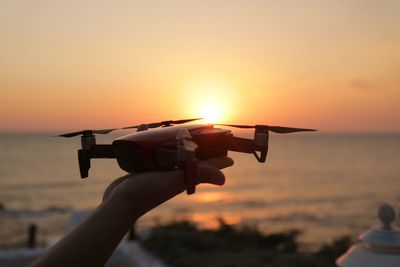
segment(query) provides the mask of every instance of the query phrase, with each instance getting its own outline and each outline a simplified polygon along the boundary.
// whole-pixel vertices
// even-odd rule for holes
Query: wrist
[[[109,198],[104,201],[103,200],[102,206],[106,206],[109,207],[114,210],[118,210],[121,215],[133,222],[137,220],[140,216],[137,210],[135,210],[135,207],[131,201],[127,201],[124,197],[119,194],[115,194],[113,193]]]

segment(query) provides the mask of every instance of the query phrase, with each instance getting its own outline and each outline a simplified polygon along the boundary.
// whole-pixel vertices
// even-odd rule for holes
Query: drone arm
[[[114,151],[112,147],[112,145],[102,144],[94,144],[88,149],[79,149],[78,152],[78,156],[79,166],[81,178],[86,178],[88,177],[88,173],[91,166],[91,164],[90,159],[95,158],[114,158],[116,157]]]
[[[93,158],[116,158],[112,145],[104,144],[97,144],[92,146],[91,147],[89,151],[90,151],[90,157]]]
[[[232,137],[229,143],[228,144],[228,149],[231,151],[246,153],[253,153],[255,150],[254,140],[237,137]]]
[[[254,140],[237,137],[232,137],[229,143],[228,148],[229,150],[239,152],[253,154],[259,162],[265,162],[266,160],[268,149],[268,133],[257,133],[255,134],[255,138]],[[260,155],[257,154],[257,152],[260,152]]]

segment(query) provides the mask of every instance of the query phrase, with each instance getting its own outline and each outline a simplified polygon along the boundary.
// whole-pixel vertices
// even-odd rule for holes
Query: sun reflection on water
[[[233,197],[229,194],[225,192],[200,192],[202,193],[198,193],[195,198],[192,199],[192,201],[199,203],[211,203],[228,201],[233,199]]]

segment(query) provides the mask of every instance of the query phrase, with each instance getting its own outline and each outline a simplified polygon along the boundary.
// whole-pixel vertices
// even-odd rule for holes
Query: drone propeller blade
[[[148,128],[157,128],[161,126],[165,125],[165,122],[156,122],[158,123],[153,123],[147,124]]]
[[[268,126],[267,129],[272,132],[284,134],[285,133],[303,132],[310,131],[317,131],[314,129],[296,128],[289,127],[275,126]]]
[[[193,119],[187,119],[181,120],[177,120],[170,122],[173,124],[182,124],[193,121],[198,120],[204,119],[202,118],[195,118]]]
[[[149,128],[157,128],[163,126],[170,126],[173,124],[181,124],[197,120],[204,119],[202,118],[196,118],[192,119],[176,120],[167,120],[165,121],[152,123],[146,124],[148,127]],[[122,128],[123,129],[130,129],[137,128],[141,125],[136,125],[134,126],[130,126]]]
[[[132,126],[124,127],[121,129],[132,129],[140,127],[141,125],[145,125],[149,128],[155,128],[159,127],[163,125],[163,123],[159,122],[158,123],[154,123],[144,124]]]
[[[141,125],[137,125],[133,126],[124,127],[121,129],[130,129],[137,128]]]
[[[249,129],[250,128],[255,128],[255,126],[246,125],[242,125],[226,124],[213,124],[216,125],[225,126],[239,128]]]
[[[82,131],[74,132],[63,134],[55,136],[57,137],[65,137],[67,138],[76,136],[90,132],[90,130],[86,130]]]
[[[253,128],[257,130],[266,130],[277,133],[282,133],[280,134],[287,133],[299,132],[310,131],[317,131],[314,129],[297,128],[287,127],[278,126],[260,125],[253,125],[255,126],[247,125],[242,125],[224,124],[214,124],[217,125],[226,126],[231,127],[247,129]]]
[[[117,128],[112,128],[114,129],[110,129],[92,130],[84,130],[76,132],[66,133],[67,134],[56,135],[59,137],[64,137],[68,138],[80,135],[83,135],[88,134],[86,135],[95,134],[107,134],[113,131],[119,129]]]
[[[112,129],[108,129],[96,130],[91,131],[96,134],[107,134],[120,128],[114,128]]]

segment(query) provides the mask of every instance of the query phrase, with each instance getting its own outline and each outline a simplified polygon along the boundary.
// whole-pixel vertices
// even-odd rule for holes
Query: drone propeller
[[[247,125],[242,125],[224,124],[214,124],[216,125],[232,127],[247,129],[253,128],[257,130],[264,131],[269,131],[277,133],[282,133],[280,134],[287,133],[299,132],[310,131],[317,131],[314,129],[297,128],[287,127],[278,126],[260,125],[253,125],[255,126]]]
[[[92,130],[84,130],[76,132],[66,133],[67,134],[56,135],[59,137],[64,137],[68,138],[80,135],[89,136],[95,134],[107,134],[113,131],[119,129],[117,128],[112,128],[114,129],[110,129]]]
[[[193,121],[202,119],[204,118],[195,118],[193,119],[175,120],[169,120],[160,122],[145,124],[149,127],[147,128],[156,128],[162,126],[170,126],[174,124],[182,124]],[[128,129],[137,128],[141,125],[136,125],[134,126],[130,126],[122,128],[123,129]]]

